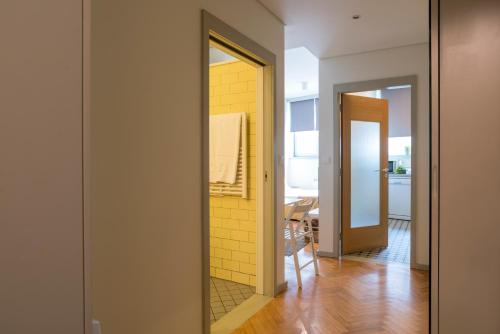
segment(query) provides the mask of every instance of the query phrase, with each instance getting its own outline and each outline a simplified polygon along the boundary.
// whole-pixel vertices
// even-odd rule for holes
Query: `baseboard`
[[[288,286],[288,282],[286,281],[281,284],[279,286],[278,284],[275,295],[276,296],[283,292],[287,290]]]
[[[334,258],[338,258],[338,256],[332,252],[318,251],[317,250],[317,255],[321,257],[327,257]]]
[[[414,263],[414,264],[411,265],[411,268],[414,269],[420,270],[424,270],[428,271],[430,268],[430,266],[428,265]]]

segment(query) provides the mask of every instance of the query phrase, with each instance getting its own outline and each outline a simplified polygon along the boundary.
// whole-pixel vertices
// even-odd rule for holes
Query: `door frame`
[[[277,211],[276,207],[278,183],[278,157],[277,150],[276,93],[275,89],[276,73],[276,56],[272,53],[211,14],[205,10],[202,10],[202,122],[202,168],[201,172],[202,192],[202,295],[203,333],[210,333],[210,235],[209,226],[210,222],[209,168],[209,43],[214,39],[233,53],[249,59],[262,66],[258,71],[258,75],[262,74],[257,82],[261,89],[257,88],[257,119],[257,126],[262,136],[257,135],[257,147],[262,147],[262,157],[257,159],[257,218],[257,269],[257,284],[265,296],[274,297],[280,289],[277,282],[277,239],[279,235],[275,221]]]
[[[337,199],[333,204],[336,221],[334,224],[334,229],[333,248],[339,256],[342,254],[341,244],[340,240],[341,236],[342,193],[340,169],[342,165],[342,157],[340,148],[342,143],[341,132],[341,94],[348,93],[375,90],[390,86],[411,85],[411,129],[412,135],[411,166],[412,170],[411,179],[411,208],[412,222],[417,221],[417,196],[416,192],[417,176],[417,130],[417,75],[404,76],[340,84],[333,85],[334,107],[334,121],[337,126],[337,130],[339,135],[334,137],[334,157],[333,161],[334,179],[338,181],[334,183],[334,195]],[[416,263],[416,223],[411,224],[411,242],[410,267],[417,269],[426,269]]]

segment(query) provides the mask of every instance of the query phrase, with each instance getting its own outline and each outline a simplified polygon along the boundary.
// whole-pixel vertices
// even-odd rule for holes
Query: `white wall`
[[[411,88],[403,88],[399,89],[383,89],[381,98],[389,100],[389,137],[398,137],[411,136]]]
[[[429,236],[429,192],[429,101],[428,92],[429,88],[428,44],[416,45],[344,56],[320,60],[320,117],[320,169],[319,176],[320,180],[321,216],[321,241],[320,248],[321,252],[337,254],[334,248],[334,224],[337,220],[338,215],[333,211],[334,203],[339,200],[334,192],[334,184],[337,180],[339,162],[334,153],[334,140],[339,134],[339,125],[334,123],[334,106],[333,85],[338,84],[411,75],[418,75],[417,94],[418,125],[417,142],[418,165],[417,178],[417,217],[415,217],[417,226],[416,239],[416,263],[425,265],[429,263],[429,248],[428,244]]]
[[[3,0],[0,6],[0,38],[1,42],[0,63],[0,333],[5,334],[21,333],[82,334],[84,321],[83,292],[82,138],[82,0]]]
[[[284,30],[282,24],[255,0],[195,0],[177,1],[147,0],[141,1],[97,0],[93,2],[92,23],[92,110],[91,125],[92,145],[91,208],[92,230],[92,298],[94,318],[101,320],[105,334],[128,334],[201,333],[202,326],[201,181],[201,9],[204,8],[272,52],[277,56],[276,76],[277,120],[278,138],[283,138],[284,64]],[[279,281],[283,280],[283,265],[278,265]],[[276,146],[279,152],[284,151],[281,140]],[[276,196],[283,198],[282,185]],[[283,178],[281,170],[277,178]],[[283,254],[276,259],[282,261]]]

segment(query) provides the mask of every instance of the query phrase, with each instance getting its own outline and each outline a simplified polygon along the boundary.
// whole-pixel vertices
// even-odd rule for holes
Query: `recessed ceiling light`
[[[361,16],[358,14],[354,15],[351,17],[355,20],[359,19]]]

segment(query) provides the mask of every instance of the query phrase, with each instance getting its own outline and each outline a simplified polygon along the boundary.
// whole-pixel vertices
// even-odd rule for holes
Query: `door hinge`
[[[341,167],[339,170],[339,176],[342,177],[342,174],[343,172]]]
[[[267,182],[268,176],[268,174],[266,170],[264,177],[265,175],[265,182]]]

